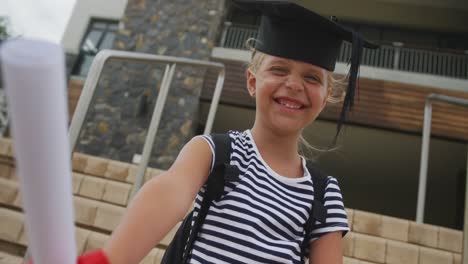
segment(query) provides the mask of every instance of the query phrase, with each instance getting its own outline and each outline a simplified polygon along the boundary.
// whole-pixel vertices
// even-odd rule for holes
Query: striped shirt
[[[305,233],[304,228],[310,212],[314,195],[312,180],[303,160],[304,176],[299,178],[290,178],[282,176],[273,171],[262,158],[249,131],[244,132],[230,131],[232,150],[229,163],[238,167],[240,171],[240,176],[238,181],[226,183],[222,198],[212,203],[200,232],[193,246],[189,263],[304,263],[305,259],[301,257],[301,246]],[[308,236],[311,242],[317,239],[322,235],[330,232],[341,231],[345,234],[349,228],[340,190],[336,178],[328,177],[325,191],[324,204],[328,211],[326,223],[322,224],[317,222],[316,228]],[[196,197],[195,203],[194,220],[197,216],[203,198],[204,186]],[[214,162],[214,151],[215,145],[209,136],[202,136],[210,145],[213,154],[212,167]]]

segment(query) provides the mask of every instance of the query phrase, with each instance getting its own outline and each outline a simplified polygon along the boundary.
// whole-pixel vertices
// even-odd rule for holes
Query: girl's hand
[[[85,254],[79,257],[77,263],[78,264],[111,264],[109,261],[109,260],[103,251],[104,250],[97,250]]]

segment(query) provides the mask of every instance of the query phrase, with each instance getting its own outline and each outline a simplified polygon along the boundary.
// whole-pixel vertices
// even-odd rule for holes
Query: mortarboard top
[[[262,17],[257,40],[255,43],[255,49],[271,55],[307,62],[323,68],[329,71],[333,71],[339,54],[342,42],[345,41],[352,43],[352,54],[350,60],[350,72],[348,73],[349,81],[343,105],[338,123],[337,132],[335,137],[335,141],[346,118],[346,113],[353,106],[354,96],[358,73],[362,55],[363,48],[377,48],[377,46],[364,40],[360,33],[349,30],[345,28],[332,19],[326,18],[312,11],[297,4],[285,0],[281,1],[241,0],[233,0],[234,4],[243,10],[259,13]]]

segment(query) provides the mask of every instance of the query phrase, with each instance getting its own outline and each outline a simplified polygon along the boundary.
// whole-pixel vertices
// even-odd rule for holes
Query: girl
[[[304,158],[299,154],[298,145],[302,130],[316,119],[332,94],[332,73],[341,44],[343,40],[353,42],[353,51],[347,93],[338,125],[338,132],[353,101],[353,95],[362,48],[369,45],[357,34],[344,29],[333,21],[324,18],[303,7],[283,1],[235,1],[243,7],[263,13],[262,21],[251,64],[246,72],[248,93],[256,100],[256,117],[252,129],[241,132],[229,131],[232,143],[231,165],[236,165],[241,172],[239,181],[227,184],[222,200],[213,202],[189,257],[189,263],[303,263],[301,242],[305,237],[310,240],[307,254],[310,263],[342,264],[342,237],[349,230],[345,211],[337,181],[329,176],[325,192],[325,206],[328,212],[326,222],[318,225],[310,234],[304,234],[304,225],[308,218],[314,195],[312,180]],[[86,256],[97,263],[126,264],[138,263],[188,211],[195,197],[195,216],[203,197],[203,186],[210,172],[214,158],[213,143],[209,136],[197,136],[185,145],[172,167],[165,173],[147,182],[132,202],[125,217],[102,251],[94,252]]]

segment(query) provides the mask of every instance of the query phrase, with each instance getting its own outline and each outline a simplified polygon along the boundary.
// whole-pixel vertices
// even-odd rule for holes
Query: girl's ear
[[[250,71],[252,70],[247,69],[246,72],[246,81],[247,89],[251,97],[255,97],[256,91],[256,79],[255,75]]]

